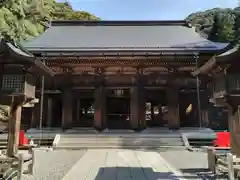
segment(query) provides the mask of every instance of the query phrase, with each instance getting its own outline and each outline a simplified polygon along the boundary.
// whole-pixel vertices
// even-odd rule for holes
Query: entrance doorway
[[[130,120],[130,103],[129,90],[127,89],[124,89],[120,90],[109,90],[108,92],[107,103],[107,128],[112,129],[128,129],[131,127]]]
[[[75,108],[73,109],[76,109],[74,113],[75,114],[74,117],[75,117],[73,126],[76,127],[93,127],[94,117],[94,111],[93,107],[94,103],[94,99],[92,98],[78,98],[77,100],[76,98],[74,105],[75,103]]]
[[[148,127],[163,127],[168,125],[167,120],[164,115],[165,115],[166,103],[167,99],[166,98],[166,91],[165,91],[162,89],[148,89],[147,92],[147,100],[145,106],[146,104],[146,123]]]
[[[197,103],[197,95],[196,91],[180,91],[179,94],[179,108],[180,122],[180,126],[183,127],[194,127],[198,126],[199,122],[198,121],[197,110],[198,112]]]
[[[90,89],[88,90],[76,90],[74,94],[73,105],[73,127],[93,127],[94,121],[94,91]]]

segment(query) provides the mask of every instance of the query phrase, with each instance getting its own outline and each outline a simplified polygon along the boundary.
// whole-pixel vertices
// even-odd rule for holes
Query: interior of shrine
[[[131,99],[130,88],[119,89],[113,88],[109,88],[106,92],[106,118],[104,126],[109,129],[131,129],[131,125],[130,121],[131,115]],[[145,113],[146,127],[168,127],[168,101],[166,89],[162,88],[150,88],[145,90],[145,97],[143,96],[145,100],[145,105],[144,109]],[[73,93],[74,98],[72,100],[72,117],[74,117],[71,126],[74,127],[93,127],[94,123],[94,89],[75,89]],[[179,115],[180,127],[192,127],[199,126],[197,110],[197,95],[196,91],[179,91]],[[57,93],[45,95],[45,102],[43,117],[43,127],[61,127],[62,125],[61,119],[62,115],[62,99],[61,94]],[[37,127],[39,124],[31,124],[31,119],[33,108],[23,108],[22,117],[22,124],[26,126],[26,128]],[[191,111],[187,112],[186,111],[189,106],[191,106]]]
[[[195,127],[199,126],[198,113],[197,115],[198,111],[197,107],[198,105],[197,98],[197,94],[196,90],[194,91],[180,91],[179,94],[179,107],[180,125],[182,127]],[[187,111],[187,107],[188,108],[191,107],[191,110],[189,111]]]

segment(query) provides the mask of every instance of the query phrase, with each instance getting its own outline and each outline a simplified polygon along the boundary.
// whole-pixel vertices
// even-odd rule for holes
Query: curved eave
[[[220,63],[226,62],[236,57],[236,53],[238,53],[239,45],[234,42],[235,43],[231,43],[222,50],[220,51],[216,54],[204,64],[199,68],[192,72],[192,75],[195,76],[202,74],[207,74],[213,69]]]
[[[123,48],[121,49],[88,49],[80,50],[66,49],[62,50],[58,49],[59,50],[53,49],[44,49],[38,50],[34,49],[28,50],[32,53],[37,56],[46,56],[44,57],[53,56],[102,56],[106,56],[111,55],[115,56],[122,55],[141,56],[143,55],[148,56],[177,55],[175,56],[188,55],[192,55],[196,54],[200,55],[209,54],[215,54],[219,52],[219,49],[207,48],[133,48]]]
[[[31,54],[26,51],[19,48],[8,42],[3,42],[5,41],[1,40],[0,48],[3,53],[8,52],[9,52],[10,56],[14,58],[15,58],[21,62],[21,61],[30,63],[30,64],[34,65],[35,69],[36,67],[38,71],[39,69],[39,72],[45,75],[52,76],[54,76],[54,72],[48,67],[40,61],[35,58],[37,57],[35,57]]]

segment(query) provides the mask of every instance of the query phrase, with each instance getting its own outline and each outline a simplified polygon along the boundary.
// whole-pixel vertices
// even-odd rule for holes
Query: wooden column
[[[31,126],[30,124],[31,128],[37,128],[39,125],[40,117],[40,98],[38,93],[36,93],[36,98],[37,98],[39,99],[39,103],[34,104],[34,108],[33,106],[32,111]]]
[[[145,102],[144,89],[139,86],[136,86],[131,89],[131,100],[130,104],[131,118],[130,118],[132,129],[138,130],[140,129],[144,129],[146,126],[146,114],[145,116],[146,111]]]
[[[21,122],[21,117],[22,107],[19,105],[17,105],[16,109],[13,111],[12,116],[10,119],[9,124],[8,143],[7,154],[10,158],[11,157],[17,154],[18,150],[19,138],[19,134]],[[11,137],[10,135],[11,133]]]
[[[203,91],[200,95],[201,99],[200,97],[201,105],[201,110],[200,114],[201,112],[200,116],[201,114],[201,123],[203,127],[208,127],[209,123],[208,113],[210,108],[209,97],[208,98],[208,93],[204,91],[204,93]]]
[[[106,90],[104,86],[98,86],[100,87],[96,87],[95,92],[94,112],[94,127],[98,130],[103,130],[106,126]]]
[[[158,126],[163,126],[164,125],[163,122],[163,118],[162,109],[162,105],[160,104],[158,104],[158,112],[156,124]]]
[[[178,89],[177,87],[173,85],[174,86],[168,86],[167,92],[168,106],[168,127],[171,129],[178,129],[180,127],[180,123],[179,108],[179,100],[178,98],[179,94]]]
[[[32,109],[32,113],[31,124],[31,128],[37,128],[39,126],[40,114],[40,103],[37,103],[37,105],[36,103]]]
[[[11,157],[15,156],[18,152],[19,138],[19,134],[20,130],[21,120],[22,106],[24,101],[22,97],[13,97],[13,99],[12,103],[7,103],[10,105],[11,104],[12,109],[11,112],[11,116],[9,120],[8,127],[8,139],[7,150],[7,154],[10,158]]]
[[[231,153],[239,157],[240,157],[240,120],[238,111],[236,106],[234,107],[230,105],[228,107],[228,119],[229,125],[230,137]]]
[[[77,103],[76,107],[77,105],[76,110],[76,114],[77,118],[76,116],[77,125],[81,119],[80,118],[80,112],[81,114],[80,109],[80,98],[77,99]]]
[[[154,108],[154,103],[151,102],[151,122],[154,122],[155,121]]]
[[[146,127],[146,93],[144,88],[140,86],[139,91],[139,115],[140,125],[140,129],[145,129]]]
[[[53,114],[52,109],[52,98],[50,97],[48,97],[47,102],[47,108],[48,106],[47,113],[47,127],[51,127],[52,125],[52,112]]]
[[[67,129],[72,127],[72,105],[73,103],[72,90],[71,88],[67,88],[63,90],[62,95],[62,127],[63,129]]]

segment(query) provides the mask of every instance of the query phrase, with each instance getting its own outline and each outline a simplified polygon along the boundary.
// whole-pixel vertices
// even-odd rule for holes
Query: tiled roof
[[[53,21],[48,29],[43,34],[36,38],[28,41],[22,44],[22,45],[31,52],[34,51],[98,51],[127,50],[134,51],[139,50],[143,51],[148,50],[156,51],[175,50],[173,51],[183,50],[196,51],[194,50],[204,51],[208,50],[217,51],[223,49],[228,44],[216,43],[212,42],[200,36],[195,30],[196,29],[192,27],[185,21]]]

